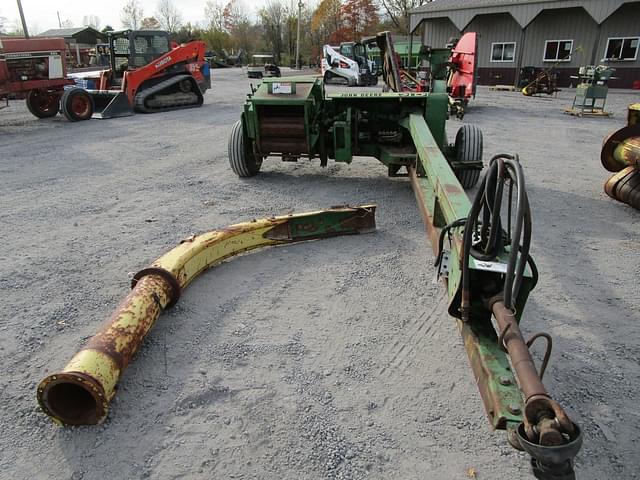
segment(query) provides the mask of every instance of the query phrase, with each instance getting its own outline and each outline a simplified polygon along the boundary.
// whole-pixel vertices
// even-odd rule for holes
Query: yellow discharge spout
[[[37,399],[44,412],[60,425],[84,425],[101,423],[107,416],[109,404],[115,394],[118,381],[162,311],[178,302],[181,291],[203,271],[234,255],[261,247],[350,234],[367,233],[375,230],[375,204],[357,207],[336,207],[326,210],[250,221],[188,238],[134,276],[132,290],[99,330],[71,360],[61,372],[49,375],[40,382],[37,389]]]

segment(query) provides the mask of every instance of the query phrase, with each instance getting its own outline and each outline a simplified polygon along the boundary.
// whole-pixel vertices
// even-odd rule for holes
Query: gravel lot
[[[266,162],[258,178],[238,180],[228,168],[227,139],[250,83],[240,69],[213,70],[213,86],[200,109],[73,124],[61,117],[37,121],[17,100],[0,112],[0,190],[2,237],[0,256],[0,356],[3,366],[0,393],[0,479],[181,479],[465,479],[473,467],[478,479],[531,479],[526,457],[510,448],[503,433],[490,431],[454,321],[446,316],[443,289],[433,281],[432,257],[408,180],[386,178],[386,168],[371,159],[358,159],[351,165]],[[562,115],[574,92],[562,91],[557,98],[532,98],[480,89],[464,120],[484,129],[486,160],[497,152],[518,152],[525,169],[534,222],[532,251],[542,276],[524,314],[524,332],[549,331],[556,347],[544,382],[585,431],[584,447],[576,463],[580,479],[638,478],[640,433],[639,260],[640,212],[608,199],[601,188],[608,174],[599,163],[602,138],[625,123],[625,105],[638,100],[638,92],[613,91],[608,98],[613,118],[576,118]],[[179,304],[161,317],[123,378],[107,421],[99,427],[58,428],[40,412],[35,400],[36,383],[48,373],[59,370],[127,293],[130,276],[188,235],[257,217],[368,202],[379,204],[378,233],[264,250],[237,258],[206,273],[186,290]],[[448,134],[453,138],[460,122],[451,120]]]

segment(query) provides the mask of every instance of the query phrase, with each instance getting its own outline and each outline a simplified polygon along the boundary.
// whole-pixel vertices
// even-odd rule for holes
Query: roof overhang
[[[413,33],[425,19],[447,18],[461,31],[468,26],[475,16],[488,14],[509,13],[523,29],[544,10],[582,7],[598,25],[603,22],[621,6],[625,3],[631,3],[637,0],[618,0],[614,1],[592,0],[524,0],[517,3],[502,3],[497,1],[493,4],[488,3],[483,5],[454,6],[448,9],[435,2],[416,8],[410,12],[410,29]]]

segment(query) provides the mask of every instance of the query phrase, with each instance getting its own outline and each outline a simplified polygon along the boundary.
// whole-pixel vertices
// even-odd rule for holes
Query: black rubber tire
[[[228,144],[228,153],[230,166],[234,173],[240,177],[251,177],[258,174],[262,165],[262,160],[257,160],[252,153],[247,150],[244,138],[242,123],[240,120],[233,125]]]
[[[370,83],[370,85],[375,86],[378,84],[378,77],[376,75],[372,75],[372,79]]]
[[[483,149],[483,139],[481,130],[476,125],[464,124],[457,132],[455,144],[456,160],[458,163],[477,162],[482,161]],[[480,177],[481,170],[476,168],[468,169],[459,167],[454,169],[456,176],[464,189],[471,189],[476,185]]]
[[[31,90],[27,93],[26,102],[28,110],[35,116],[39,118],[50,118],[56,116],[59,110],[59,97],[56,95],[44,93],[49,97],[49,104],[43,103],[44,99],[42,98],[43,92],[38,90]],[[55,97],[55,102],[52,98]]]
[[[94,110],[94,102],[92,96],[85,90],[81,88],[72,88],[64,92],[60,101],[62,112],[68,120],[74,122],[88,120],[91,118]],[[87,107],[80,113],[74,106],[74,102],[79,100],[86,102]]]

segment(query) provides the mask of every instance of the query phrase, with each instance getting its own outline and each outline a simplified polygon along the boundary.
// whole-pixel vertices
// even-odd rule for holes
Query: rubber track
[[[231,168],[239,177],[250,177],[255,176],[259,171],[262,163],[253,162],[253,164],[249,163],[251,159],[247,156],[244,146],[242,121],[237,121],[233,126],[229,139],[228,148],[228,155]]]
[[[174,76],[142,91],[135,95],[135,109],[143,113],[151,113],[168,111],[189,108],[193,108],[201,106],[203,102],[203,97],[193,77],[187,74]],[[158,108],[151,108],[146,106],[145,102],[148,97],[154,94],[159,93],[164,89],[186,79],[191,79],[196,89],[194,92],[198,97],[198,102]]]
[[[342,85],[351,86],[350,81],[350,79],[340,74],[332,72],[330,72],[330,74],[329,81],[326,80],[326,73],[324,78],[323,79],[324,83],[330,85]],[[340,80],[335,80],[335,79],[339,79]]]
[[[483,146],[482,132],[476,125],[464,124],[458,134],[462,137],[460,142],[463,149],[458,149],[456,157],[458,162],[477,162],[482,160]],[[481,170],[475,168],[469,169],[458,168],[455,172],[462,186],[466,189],[473,188],[480,178]]]

